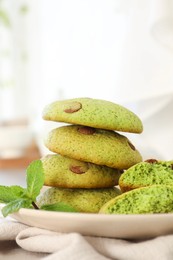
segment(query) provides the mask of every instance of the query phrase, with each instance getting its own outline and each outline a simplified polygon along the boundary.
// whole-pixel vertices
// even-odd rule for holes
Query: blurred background
[[[141,135],[126,134],[134,143],[137,148],[142,154],[144,159],[153,158],[169,160],[173,159],[173,124],[172,120],[173,104],[173,0],[51,0],[0,0],[0,183],[8,177],[10,184],[14,181],[18,173],[27,166],[29,162],[40,157],[48,152],[43,145],[43,136],[50,128],[56,125],[49,122],[43,122],[41,115],[44,106],[53,101],[70,98],[81,97],[91,97],[99,99],[105,99],[125,106],[140,116],[144,125],[144,131]]]

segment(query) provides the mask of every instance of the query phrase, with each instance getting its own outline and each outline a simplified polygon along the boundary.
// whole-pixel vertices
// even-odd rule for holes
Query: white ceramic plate
[[[115,215],[97,214],[75,213],[71,213],[55,212],[39,210],[29,209],[20,209],[18,213],[12,214],[11,217],[26,225],[42,228],[59,232],[63,232],[67,233],[72,232],[77,232],[86,235],[107,237],[120,238],[136,239],[137,238],[146,238],[173,233],[173,214],[156,214],[134,215]]]

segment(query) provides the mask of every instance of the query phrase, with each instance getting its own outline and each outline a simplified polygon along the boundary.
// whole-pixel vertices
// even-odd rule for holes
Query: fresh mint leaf
[[[44,205],[40,208],[43,210],[53,211],[66,212],[77,212],[76,209],[75,209],[71,206],[62,202],[59,202],[59,203]]]
[[[34,201],[35,201],[37,196],[39,195],[40,191],[44,184],[44,173],[43,166],[41,160],[35,160],[28,166],[27,171],[27,175],[26,179],[27,183],[27,187],[26,196]]]
[[[19,186],[0,186],[0,202],[7,203],[1,210],[4,217],[14,212],[16,212],[21,208],[34,208],[38,209],[37,205],[35,203],[36,197],[39,195],[40,191],[44,184],[44,173],[43,166],[41,160],[35,160],[28,166],[26,174],[27,188],[25,189]]]
[[[18,198],[20,199],[17,199],[8,203],[7,205],[3,207],[1,211],[4,217],[5,217],[10,214],[16,212],[21,208],[31,208],[32,202],[30,199]]]
[[[0,184],[0,202],[3,203],[7,203],[17,199],[23,196],[23,195],[25,191],[25,189],[19,186],[1,186]]]

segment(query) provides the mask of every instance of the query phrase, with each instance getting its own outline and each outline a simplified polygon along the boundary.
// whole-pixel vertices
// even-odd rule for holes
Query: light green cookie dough
[[[138,116],[126,108],[120,105],[113,103],[109,101],[102,100],[89,98],[76,98],[72,99],[54,102],[46,106],[43,111],[43,118],[46,120],[76,124],[97,128],[120,131],[124,132],[141,133],[143,130],[143,126],[141,121]]]
[[[56,187],[71,188],[103,188],[112,187],[118,184],[118,181],[122,171],[104,166],[100,166],[95,164],[84,162],[59,155],[55,154],[56,155],[48,155],[42,158],[43,166],[45,177],[44,184],[48,186]]]
[[[135,214],[158,213],[166,213],[173,212],[173,186],[161,185],[154,185],[146,187],[145,187],[126,192],[119,196],[113,199],[112,199],[108,202],[101,208],[99,213],[112,214]]]
[[[126,169],[139,162],[143,160],[139,152],[135,149],[134,145],[130,142],[128,138],[113,131],[104,130],[100,129],[83,126],[73,125],[69,125],[56,128],[49,132],[47,137],[45,140],[45,146],[51,151],[77,160],[89,162],[100,165],[104,165],[113,168],[122,169]]]
[[[119,180],[119,185],[122,191],[126,191],[137,188],[145,186],[154,185],[154,184],[173,185],[173,162],[160,161],[154,160],[148,160],[148,163],[147,161],[143,162],[141,162],[131,167],[122,174]]]
[[[106,202],[120,194],[121,194],[120,190],[118,188],[96,189],[74,189],[54,188],[50,188],[45,191],[45,192],[38,196],[37,201],[37,203],[39,207],[60,202],[67,204],[72,207],[78,212],[94,213],[98,213],[100,209]]]

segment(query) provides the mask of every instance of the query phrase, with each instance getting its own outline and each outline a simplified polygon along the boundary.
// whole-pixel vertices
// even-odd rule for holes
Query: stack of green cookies
[[[74,207],[80,212],[97,212],[106,202],[120,194],[119,189],[115,188],[123,171],[143,160],[139,152],[127,137],[118,132],[141,133],[143,129],[142,122],[134,113],[123,107],[114,103],[107,101],[88,98],[77,98],[75,99],[58,101],[46,106],[43,112],[43,119],[52,121],[68,123],[64,126],[58,127],[50,132],[45,140],[45,146],[53,153],[42,158],[43,165],[45,173],[45,185],[53,187],[49,189],[38,198],[38,203],[43,204],[50,204],[61,201],[69,204]]]

